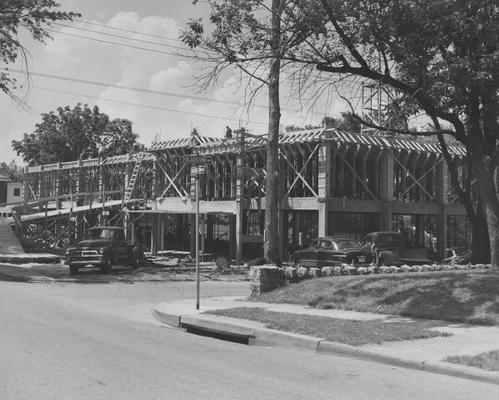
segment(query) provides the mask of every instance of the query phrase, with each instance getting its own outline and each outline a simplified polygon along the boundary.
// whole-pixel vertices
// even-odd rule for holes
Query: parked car
[[[348,237],[322,237],[312,241],[311,245],[307,248],[301,250],[295,251],[292,255],[291,259],[295,265],[300,265],[304,267],[316,267],[320,268],[326,266],[338,266],[342,264],[350,264],[356,267],[367,266],[373,262],[373,256],[369,249],[363,249],[358,242]]]
[[[103,226],[89,229],[86,234],[86,238],[78,243],[77,247],[73,248],[69,248],[66,252],[66,257],[70,270],[70,274],[76,274],[80,268],[96,266],[100,268],[103,273],[109,273],[113,264],[127,264],[135,267],[144,259],[143,248],[139,245],[133,244],[126,240],[123,228],[112,226]]]
[[[433,262],[427,257],[427,248],[408,249],[405,244],[403,236],[400,232],[395,232],[386,231],[382,232],[370,232],[361,239],[362,248],[369,252],[376,260],[377,266],[386,265],[413,265],[432,264]]]

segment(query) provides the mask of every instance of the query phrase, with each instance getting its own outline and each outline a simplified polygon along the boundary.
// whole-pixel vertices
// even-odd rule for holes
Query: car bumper
[[[341,263],[340,265],[343,267],[350,267],[359,268],[364,267],[366,268],[372,266],[374,265],[371,263],[367,263],[367,262],[365,263]]]
[[[86,257],[70,258],[68,262],[69,266],[75,266],[82,267],[90,265],[91,266],[101,266],[105,264],[105,261],[103,256],[88,256]]]

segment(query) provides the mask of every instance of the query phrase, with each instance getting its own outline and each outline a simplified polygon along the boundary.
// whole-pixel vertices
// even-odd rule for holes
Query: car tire
[[[106,255],[104,261],[104,263],[101,267],[101,272],[104,274],[109,274],[111,270],[112,266],[112,264],[111,257],[108,255]]]
[[[70,274],[72,275],[76,275],[78,273],[79,269],[77,266],[71,265],[69,266]]]

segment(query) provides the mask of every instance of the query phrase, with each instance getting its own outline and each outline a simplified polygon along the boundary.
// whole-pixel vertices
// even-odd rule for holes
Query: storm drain
[[[189,333],[201,336],[215,338],[221,340],[233,342],[241,344],[249,345],[254,337],[255,336],[227,332],[210,329],[188,324],[181,324],[181,327],[185,329]]]

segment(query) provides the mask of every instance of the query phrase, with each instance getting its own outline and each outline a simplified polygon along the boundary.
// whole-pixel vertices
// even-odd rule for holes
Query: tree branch
[[[336,31],[339,35],[342,41],[356,61],[364,68],[369,69],[368,65],[364,58],[360,54],[355,47],[353,43],[349,37],[348,37],[340,26],[334,14],[333,10],[329,4],[327,0],[320,0],[327,14],[330,21],[333,25]]]

